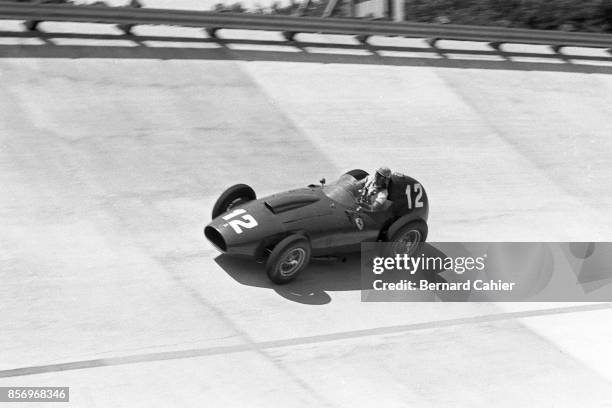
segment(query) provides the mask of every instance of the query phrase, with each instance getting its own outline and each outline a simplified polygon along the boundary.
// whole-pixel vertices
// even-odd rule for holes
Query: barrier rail
[[[0,19],[9,20],[97,23],[125,25],[162,25],[206,28],[212,35],[219,28],[233,29],[279,31],[285,33],[290,40],[295,33],[317,33],[354,35],[365,41],[369,36],[393,36],[419,38],[426,38],[436,41],[440,39],[488,42],[494,44],[512,43],[549,45],[558,48],[567,46],[605,48],[612,48],[612,35],[607,34],[500,28],[496,27],[429,24],[425,23],[380,21],[334,18],[304,17],[231,13],[220,13],[200,11],[145,8],[61,5],[43,5],[16,3],[4,3],[0,1]]]

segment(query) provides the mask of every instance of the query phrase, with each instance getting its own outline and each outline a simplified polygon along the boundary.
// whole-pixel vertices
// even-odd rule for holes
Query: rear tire
[[[272,251],[266,262],[266,271],[268,276],[271,281],[277,284],[283,284],[295,279],[298,275],[309,263],[311,256],[311,247],[308,239],[301,235],[294,234],[285,238],[278,243]]]
[[[214,219],[234,207],[243,203],[254,200],[256,199],[256,195],[253,189],[249,186],[245,184],[238,184],[233,186],[232,186],[223,192],[218,199],[212,209],[212,218]]]
[[[361,169],[355,169],[345,173],[345,175],[350,175],[359,181],[365,178],[369,175],[369,173]]]
[[[400,254],[407,254],[412,257],[413,255],[422,248],[423,244],[426,240],[428,232],[428,227],[426,223],[422,221],[414,221],[408,223],[397,230],[393,234],[388,240],[391,244],[391,255]]]

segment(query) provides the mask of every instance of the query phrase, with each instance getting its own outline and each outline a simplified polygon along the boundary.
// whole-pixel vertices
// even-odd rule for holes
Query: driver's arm
[[[383,207],[383,206],[387,200],[388,194],[387,190],[383,190],[379,192],[378,192],[371,205],[363,203],[360,204],[362,208],[368,211],[374,211],[378,210]]]
[[[386,189],[379,192],[378,193],[372,204],[372,210],[376,210],[380,208],[384,205],[387,200],[388,194],[388,193]]]

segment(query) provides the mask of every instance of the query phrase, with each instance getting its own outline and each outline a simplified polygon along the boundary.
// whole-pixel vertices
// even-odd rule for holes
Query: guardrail
[[[556,49],[567,46],[605,48],[612,49],[612,34],[567,32],[501,28],[497,27],[427,24],[429,23],[395,22],[333,18],[303,17],[233,13],[221,13],[185,10],[117,7],[60,5],[43,5],[16,3],[4,3],[0,1],[0,19],[10,20],[72,22],[114,24],[126,26],[143,25],[162,25],[205,28],[213,35],[217,29],[232,29],[278,31],[285,33],[286,38],[291,39],[297,33],[317,33],[355,35],[365,42],[369,36],[392,36],[418,38],[427,38],[434,42],[441,39],[454,40],[488,42],[494,45],[509,43],[550,45]]]

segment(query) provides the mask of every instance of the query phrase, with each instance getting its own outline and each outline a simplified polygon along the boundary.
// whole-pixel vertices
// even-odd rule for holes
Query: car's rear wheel
[[[355,169],[345,173],[346,175],[350,175],[359,181],[365,178],[369,175],[369,173],[361,169]]]
[[[245,184],[237,184],[232,186],[223,192],[218,199],[212,209],[212,217],[213,219],[239,205],[246,202],[256,199],[256,195],[253,189],[249,186]]]
[[[311,257],[311,247],[307,238],[301,235],[294,234],[287,237],[282,240],[275,246],[267,260],[266,265],[266,269],[269,279],[273,282],[279,284],[286,283],[296,278],[301,271],[308,265]]]
[[[414,255],[419,250],[420,250],[427,237],[428,232],[428,228],[426,223],[422,221],[414,221],[402,226],[389,237],[389,241],[391,244],[391,250],[392,254],[407,254],[410,256]]]

